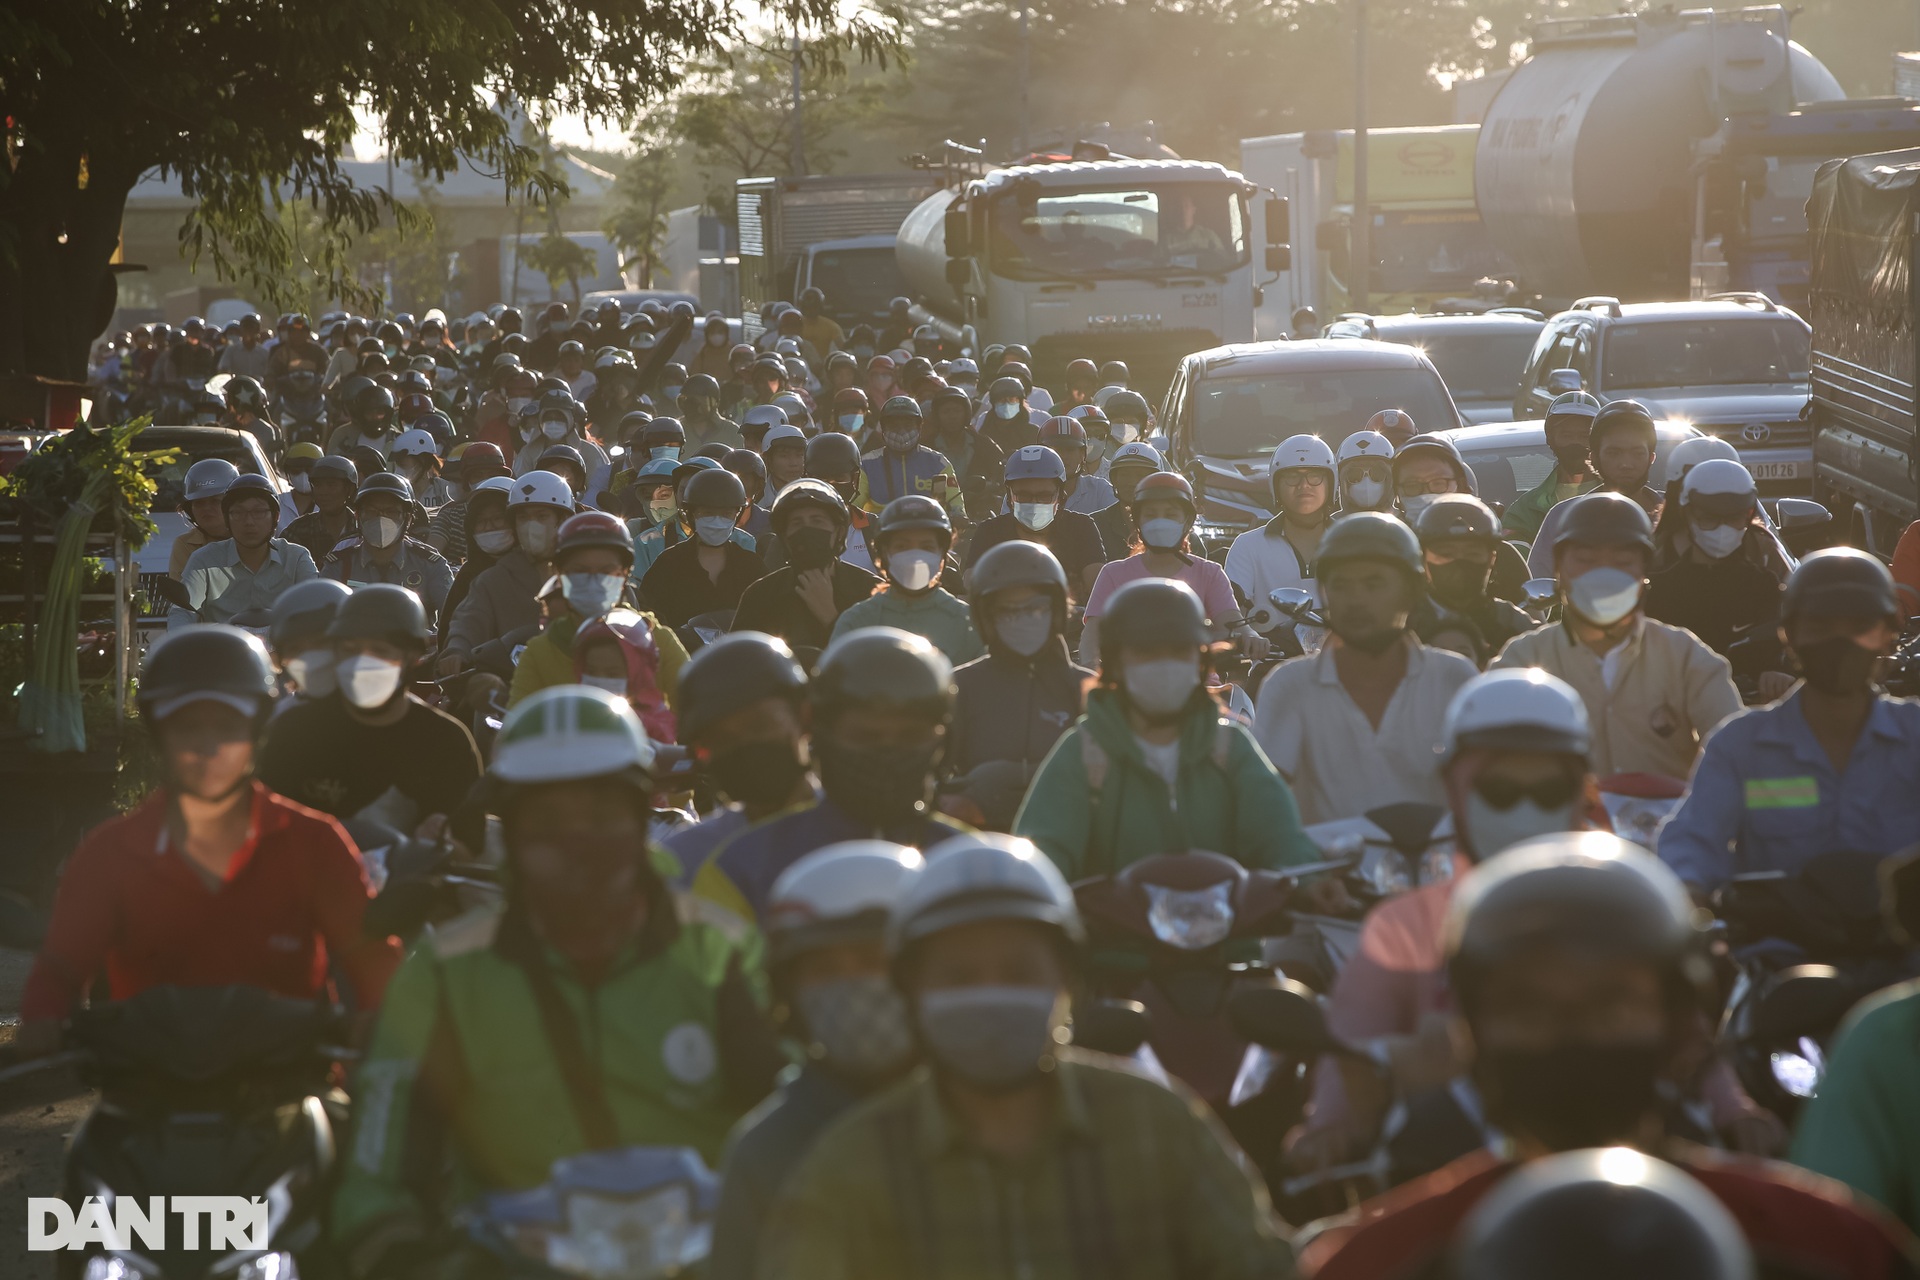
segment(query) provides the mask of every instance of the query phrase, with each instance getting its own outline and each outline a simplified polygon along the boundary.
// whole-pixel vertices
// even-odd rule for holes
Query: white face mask
[[[516,417],[532,403],[532,397],[510,397],[507,402],[511,414]]]
[[[1483,861],[1524,841],[1538,836],[1574,830],[1574,804],[1552,809],[1543,809],[1529,798],[1522,798],[1506,811],[1496,808],[1476,791],[1470,789],[1465,800],[1466,840],[1476,859]]]
[[[1020,411],[1020,404],[1016,402],[998,402],[993,405],[993,413],[1001,419],[1010,420],[1016,417]]]
[[[1109,423],[1109,436],[1118,445],[1124,445],[1138,440],[1141,434],[1140,429],[1133,423],[1121,420],[1114,420]]]
[[[566,421],[559,419],[548,419],[541,423],[541,432],[547,439],[556,441],[565,438],[569,431],[569,425]]]
[[[287,675],[293,682],[298,693],[306,698],[318,698],[330,695],[338,688],[336,674],[336,655],[330,647],[304,651],[288,659],[284,668]]]
[[[1128,698],[1140,710],[1150,716],[1167,716],[1178,712],[1192,696],[1200,681],[1200,672],[1196,660],[1182,657],[1128,664],[1122,681]]]
[[[729,335],[725,332],[714,332],[707,335],[706,341],[709,346],[717,348],[726,344]]]
[[[1157,518],[1144,521],[1140,527],[1141,539],[1148,548],[1159,550],[1171,550],[1177,548],[1185,536],[1187,526],[1181,521],[1169,518]]]
[[[734,521],[726,517],[712,516],[702,516],[694,520],[695,532],[700,542],[709,547],[719,547],[729,541],[735,527]]]
[[[618,603],[627,581],[623,574],[568,573],[563,579],[563,594],[570,607],[584,616],[595,618],[605,615]]]
[[[1024,657],[1033,657],[1047,644],[1052,632],[1052,611],[1051,606],[998,615],[993,618],[993,630],[1001,644],[1014,653]]]
[[[1406,497],[1401,500],[1407,525],[1416,524],[1420,516],[1433,502],[1440,495],[1432,494],[1420,494]]]
[[[583,675],[580,679],[580,683],[592,688],[601,690],[623,699],[627,698],[628,684],[625,678],[588,675]]]
[[[1567,590],[1569,606],[1581,617],[1601,627],[1608,627],[1630,615],[1638,606],[1644,586],[1643,580],[1620,569],[1603,567],[1590,570],[1572,581]]]
[[[1382,481],[1370,478],[1357,480],[1350,483],[1347,490],[1350,508],[1358,510],[1377,510],[1385,491],[1385,486]]]
[[[886,572],[890,581],[909,592],[923,591],[931,587],[935,579],[941,558],[937,553],[916,550],[898,552],[886,557]]]
[[[1030,530],[1037,532],[1045,530],[1054,520],[1058,510],[1054,503],[1012,503],[1012,512],[1019,523]]]
[[[474,534],[475,545],[486,554],[496,556],[504,553],[513,547],[515,536],[512,530],[491,530]]]
[[[360,523],[362,540],[369,546],[378,550],[387,549],[399,541],[402,533],[402,523],[393,517],[376,516],[363,519]]]
[[[1710,527],[1690,526],[1690,535],[1694,545],[1710,558],[1717,560],[1726,558],[1742,545],[1745,535],[1745,526],[1724,524]]]
[[[536,558],[543,558],[551,553],[555,542],[556,528],[554,524],[542,518],[524,518],[516,521],[515,534],[519,546],[529,555]]]
[[[341,692],[353,706],[363,709],[379,708],[389,702],[400,689],[403,672],[400,664],[369,655],[362,654],[341,659],[335,668]]]

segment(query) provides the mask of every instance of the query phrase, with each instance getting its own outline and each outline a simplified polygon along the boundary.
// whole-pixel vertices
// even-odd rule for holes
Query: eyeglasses
[[[1530,800],[1540,809],[1558,809],[1571,803],[1579,787],[1575,779],[1563,775],[1524,784],[1496,776],[1476,779],[1473,789],[1491,806],[1500,811],[1510,810],[1523,800]]]
[[[1402,479],[1396,483],[1396,493],[1403,497],[1451,493],[1456,491],[1457,481],[1451,478],[1443,478],[1424,482],[1408,479]]]

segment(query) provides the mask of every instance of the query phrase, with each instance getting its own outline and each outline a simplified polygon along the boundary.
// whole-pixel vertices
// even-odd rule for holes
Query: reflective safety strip
[[[1817,780],[1812,775],[1780,778],[1749,779],[1745,783],[1745,801],[1747,809],[1786,809],[1816,807],[1819,803],[1819,790]]]

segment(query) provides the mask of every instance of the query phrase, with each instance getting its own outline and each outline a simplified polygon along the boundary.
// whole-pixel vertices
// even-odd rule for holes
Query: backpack
[[[677,741],[677,724],[675,716],[659,686],[659,651],[650,625],[644,616],[630,609],[617,608],[608,614],[586,623],[577,630],[571,645],[576,677],[582,674],[585,650],[595,638],[610,636],[619,642],[626,657],[628,670],[627,699],[640,719],[650,739],[656,743]]]

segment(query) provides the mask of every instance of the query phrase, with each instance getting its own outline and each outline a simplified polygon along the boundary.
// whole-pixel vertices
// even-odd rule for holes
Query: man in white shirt
[[[1258,693],[1254,736],[1290,784],[1306,824],[1356,817],[1382,805],[1404,801],[1447,802],[1437,768],[1447,706],[1457,690],[1478,673],[1472,662],[1456,654],[1422,645],[1409,629],[1409,618],[1423,591],[1424,561],[1417,538],[1400,520],[1384,513],[1360,511],[1335,523],[1321,539],[1316,567],[1332,638],[1318,653],[1284,663],[1267,678]]]
[[[1337,469],[1333,452],[1325,442],[1309,433],[1286,438],[1273,452],[1269,474],[1270,490],[1277,514],[1265,524],[1236,536],[1223,566],[1245,610],[1259,609],[1274,588],[1303,588],[1319,599],[1313,564],[1334,511]],[[1296,631],[1303,649],[1311,653],[1324,641],[1324,633],[1317,628],[1300,627]]]

